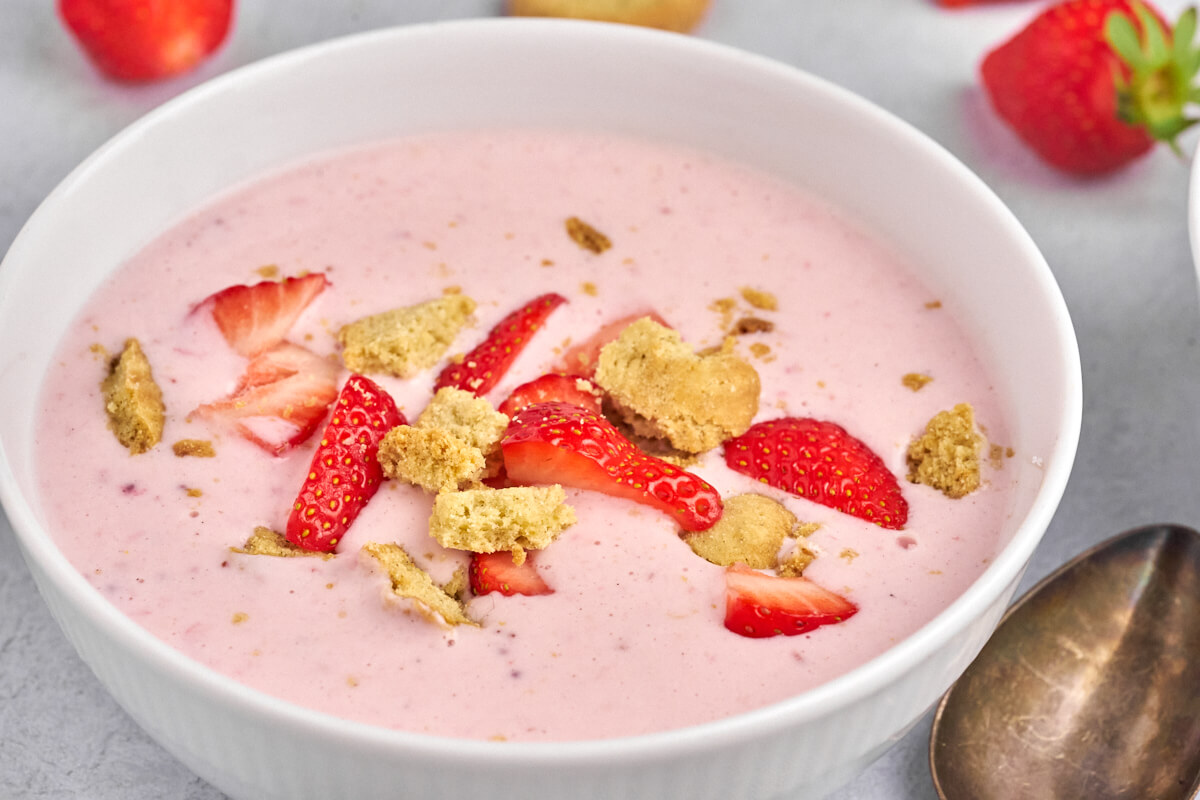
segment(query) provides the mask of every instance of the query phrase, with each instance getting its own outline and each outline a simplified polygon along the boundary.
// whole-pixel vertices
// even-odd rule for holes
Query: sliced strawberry
[[[451,363],[439,374],[434,391],[447,386],[462,389],[481,397],[492,389],[507,371],[533,335],[556,308],[567,301],[562,295],[550,293],[538,297],[507,316],[492,328],[485,340],[464,356],[460,363]]]
[[[228,33],[233,15],[233,0],[58,0],[59,14],[94,64],[107,75],[125,81],[144,81],[162,78],[189,70],[222,44]]]
[[[622,436],[613,425],[597,413],[566,403],[550,402],[531,406],[518,413],[509,424],[501,443],[508,479],[517,484],[558,484],[601,492],[651,506],[666,512],[686,531],[707,530],[721,517],[723,506],[719,493],[704,480],[667,462],[644,453]]]
[[[834,423],[807,418],[782,418],[753,425],[746,433],[724,442],[725,462],[733,470],[775,487],[890,529],[901,529],[907,521],[908,507],[896,479],[883,462],[870,448]]]
[[[617,339],[626,327],[641,318],[648,317],[665,327],[671,327],[656,311],[646,311],[627,316],[606,324],[586,340],[569,348],[563,355],[562,363],[564,372],[573,373],[589,378],[594,374],[599,358],[600,351],[604,346]]]
[[[824,588],[804,577],[782,577],[760,572],[740,564],[726,568],[726,604],[725,627],[734,633],[751,638],[764,638],[779,635],[794,635],[811,632],[820,626],[842,622],[855,614],[858,609],[856,605],[840,595]]]
[[[309,304],[328,286],[329,282],[322,273],[312,273],[302,277],[289,277],[281,281],[266,281],[251,285],[235,285],[219,291],[197,304],[196,309],[211,307],[212,316],[229,345],[241,355],[252,357],[281,342],[286,338],[291,327]]]
[[[337,394],[338,365],[298,345],[283,342],[250,360],[232,395],[228,398],[198,407],[194,413],[203,418],[233,422],[241,435],[274,455],[279,455],[307,440],[316,430]]]
[[[369,378],[355,374],[348,378],[337,398],[332,416],[320,441],[287,522],[286,535],[290,542],[307,550],[329,552],[334,550],[346,531],[380,486],[383,476],[377,457],[379,443],[390,429],[407,422],[389,395]]]
[[[532,596],[554,593],[552,589],[543,579],[533,562],[533,556],[529,553],[522,564],[518,565],[513,562],[512,553],[504,551],[491,553],[473,553],[469,569],[470,586],[477,596],[496,591],[507,597],[518,594]]]
[[[535,404],[556,401],[568,403],[579,406],[599,414],[601,410],[600,392],[586,379],[579,376],[550,373],[519,386],[499,405],[497,410],[511,418],[523,409]],[[581,386],[593,387],[591,391]]]

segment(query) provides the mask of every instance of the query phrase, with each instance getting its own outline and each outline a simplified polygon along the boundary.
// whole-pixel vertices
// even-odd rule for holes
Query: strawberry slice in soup
[[[536,568],[532,554],[527,554],[524,561],[519,565],[513,562],[512,552],[500,551],[491,553],[472,553],[469,569],[469,577],[472,590],[478,596],[496,591],[505,596],[521,595],[534,596],[553,593],[553,589],[545,581]]]
[[[764,638],[779,635],[791,636],[810,632],[821,626],[842,622],[855,614],[858,609],[854,603],[804,577],[784,577],[763,573],[740,564],[726,568],[726,604],[725,627],[734,633],[751,638]]]
[[[197,304],[196,309],[208,308],[227,343],[242,356],[253,357],[285,340],[292,326],[313,300],[330,285],[323,273],[311,273],[302,277],[289,277],[281,281],[266,281],[251,285],[234,285],[215,293]]]

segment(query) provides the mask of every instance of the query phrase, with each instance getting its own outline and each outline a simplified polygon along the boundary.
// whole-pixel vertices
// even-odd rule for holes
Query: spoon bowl
[[[942,800],[1006,800],[1068,798],[1185,800],[1200,792],[1200,532],[1182,526],[1158,525],[1136,529],[1115,537],[1078,556],[1036,585],[1008,611],[991,639],[937,707],[931,736],[930,757],[935,787]]]

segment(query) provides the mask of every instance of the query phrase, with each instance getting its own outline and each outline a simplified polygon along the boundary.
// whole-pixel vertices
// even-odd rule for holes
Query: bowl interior
[[[504,20],[424,26],[368,34],[289,54],[220,78],[170,103],[136,123],[86,161],[55,191],[21,233],[0,270],[0,407],[0,496],[23,545],[51,579],[69,584],[78,596],[99,599],[56,551],[44,530],[34,487],[36,392],[60,335],[93,289],[123,261],[189,210],[228,187],[316,151],[410,133],[478,127],[541,126],[606,130],[703,148],[762,168],[825,196],[894,243],[931,287],[965,313],[962,321],[995,379],[1006,406],[1013,448],[1042,457],[1015,464],[1021,484],[1004,537],[1010,544],[966,597],[934,625],[957,626],[1013,584],[1049,521],[1067,479],[1078,433],[1081,399],[1077,348],[1063,301],[1040,254],[1009,212],[973,175],[923,135],[849,93],[767,60],[694,40],[604,25]],[[913,659],[937,637],[918,643],[816,692],[826,701],[851,684],[886,681],[889,660]]]

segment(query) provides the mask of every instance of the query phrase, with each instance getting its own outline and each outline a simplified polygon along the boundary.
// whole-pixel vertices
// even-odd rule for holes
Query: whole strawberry
[[[379,443],[391,428],[407,422],[389,395],[369,378],[355,374],[348,378],[333,405],[333,411],[291,511],[285,535],[291,543],[310,551],[333,552],[349,527],[380,486],[383,476],[377,457]]]
[[[1195,8],[1184,12],[1174,30],[1167,30],[1158,12],[1137,0],[1069,0],[1051,5],[1011,39],[988,54],[981,64],[982,83],[995,110],[1046,162],[1073,174],[1092,175],[1112,171],[1147,153],[1158,139],[1174,145],[1177,135],[1195,122],[1183,115],[1200,62],[1200,52],[1191,44],[1197,22]]]
[[[183,72],[195,66],[220,46],[229,32],[233,13],[233,0],[58,0],[59,14],[92,61],[102,72],[116,79],[134,82],[155,80]]]
[[[727,441],[724,446],[725,462],[733,470],[775,487],[890,529],[901,529],[907,521],[908,507],[896,479],[876,453],[837,424],[816,419],[787,417],[755,424],[744,434]]]

